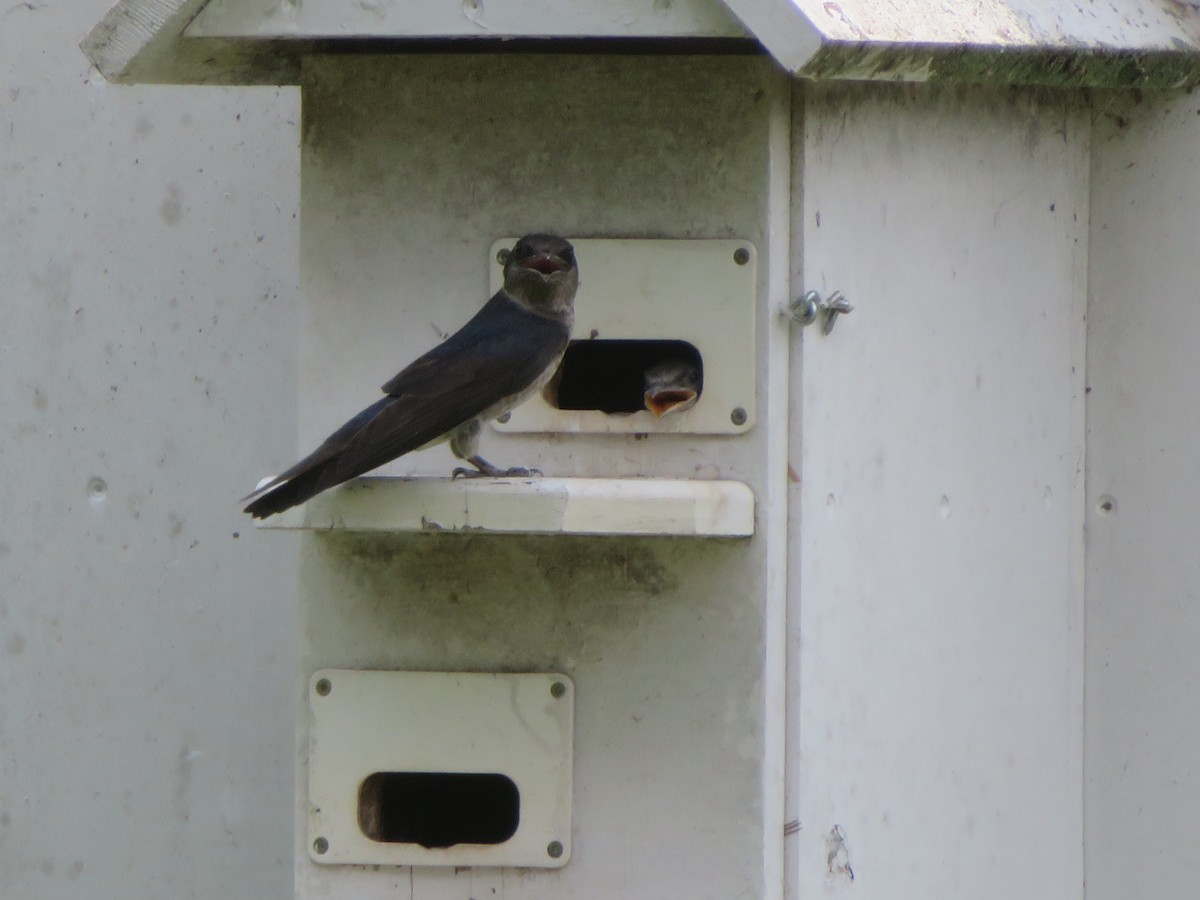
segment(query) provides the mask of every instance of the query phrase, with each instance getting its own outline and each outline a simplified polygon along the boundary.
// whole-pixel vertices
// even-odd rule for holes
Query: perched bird
[[[555,372],[569,342],[579,273],[572,244],[555,236],[536,234],[518,240],[504,263],[504,286],[456,334],[406,367],[381,388],[387,395],[355,416],[325,440],[317,450],[280,475],[262,483],[243,500],[255,498],[244,510],[259,519],[298,505],[318,493],[412,451],[449,440],[452,453],[474,466],[475,470],[456,469],[454,475],[518,476],[531,474],[527,469],[500,470],[478,454],[478,440],[483,423],[506,413],[542,388]]]
[[[660,418],[671,413],[681,412],[692,408],[698,400],[701,387],[701,377],[699,368],[691,362],[679,357],[671,357],[648,368],[644,376],[644,407]]]

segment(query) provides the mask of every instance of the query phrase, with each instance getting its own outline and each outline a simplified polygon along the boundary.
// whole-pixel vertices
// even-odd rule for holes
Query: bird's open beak
[[[669,389],[661,391],[653,392],[647,391],[644,395],[644,404],[646,408],[660,418],[673,411],[688,407],[695,402],[697,395],[695,391],[687,389]]]
[[[543,253],[534,255],[520,262],[519,267],[535,270],[544,275],[550,275],[568,268],[567,264],[558,257],[552,254]]]

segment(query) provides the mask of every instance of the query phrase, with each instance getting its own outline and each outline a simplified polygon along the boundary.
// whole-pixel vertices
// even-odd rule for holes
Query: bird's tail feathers
[[[268,476],[263,478],[258,482],[253,490],[243,497],[238,500],[240,504],[260,495],[282,483],[286,480],[281,474],[280,476]]]
[[[394,399],[385,397],[362,411],[331,435],[313,452],[279,475],[261,480],[255,488],[238,502],[258,498],[243,509],[257,518],[262,518],[300,504],[323,490],[377,465],[385,459],[351,468],[338,462],[339,456],[351,439]]]
[[[244,512],[251,514],[254,518],[264,518],[303,503],[330,485],[323,478],[326,466],[319,465],[285,480],[281,476],[273,479],[247,496],[244,500],[257,497],[244,508]]]

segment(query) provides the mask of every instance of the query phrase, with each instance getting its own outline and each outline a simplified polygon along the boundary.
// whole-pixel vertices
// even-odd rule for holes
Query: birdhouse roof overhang
[[[987,3],[933,0],[579,0],[571,5],[556,0],[120,0],[82,42],[84,52],[107,79],[124,83],[295,84],[305,54],[336,52],[505,52],[535,50],[559,52],[765,52],[797,77],[826,80],[946,81],[1091,87],[1188,87],[1200,82],[1200,0],[993,0]]]

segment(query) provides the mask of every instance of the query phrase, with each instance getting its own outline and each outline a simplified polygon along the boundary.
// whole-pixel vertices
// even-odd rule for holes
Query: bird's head
[[[556,318],[571,319],[575,295],[578,285],[578,267],[573,246],[566,240],[552,235],[532,234],[520,239],[507,256],[504,267],[504,290],[512,299],[534,312]]]
[[[699,368],[691,362],[680,358],[670,358],[648,368],[645,373],[644,406],[659,418],[671,413],[681,412],[693,407],[698,400],[701,388],[701,377]]]

